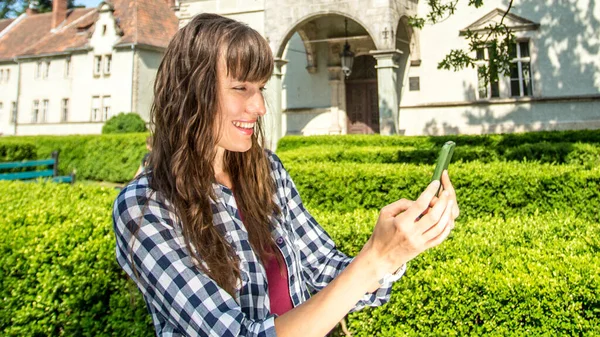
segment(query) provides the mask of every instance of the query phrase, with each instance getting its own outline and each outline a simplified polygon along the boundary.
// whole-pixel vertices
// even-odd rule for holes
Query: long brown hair
[[[220,58],[225,60],[228,74],[239,81],[266,82],[271,76],[274,62],[272,53],[265,39],[256,31],[244,24],[213,14],[202,14],[195,17],[173,37],[159,67],[154,87],[154,100],[151,110],[151,123],[153,130],[153,145],[150,160],[150,188],[164,195],[173,205],[182,225],[183,235],[189,251],[197,266],[229,293],[234,296],[236,282],[241,279],[238,257],[213,223],[211,201],[217,201],[212,185],[216,182],[213,166],[216,156],[216,146],[219,140],[218,91],[217,67]],[[263,150],[264,134],[259,118],[252,139],[252,148],[246,152],[225,152],[223,165],[225,172],[229,174],[240,210],[244,216],[244,224],[248,231],[250,243],[254,251],[265,262],[270,256],[269,250],[277,249],[270,233],[270,216],[280,211],[272,199],[275,187],[270,174],[269,162]]]

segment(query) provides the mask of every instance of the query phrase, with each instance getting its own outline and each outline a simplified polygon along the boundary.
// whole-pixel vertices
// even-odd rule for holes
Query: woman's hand
[[[456,203],[456,195],[446,171],[443,173],[442,180],[444,189],[439,198],[434,196],[439,187],[440,181],[433,181],[416,201],[402,199],[384,207],[381,212],[372,235],[364,248],[375,253],[381,276],[388,272],[392,272],[424,251],[438,245],[446,239],[454,225],[454,219],[459,215],[459,209]]]

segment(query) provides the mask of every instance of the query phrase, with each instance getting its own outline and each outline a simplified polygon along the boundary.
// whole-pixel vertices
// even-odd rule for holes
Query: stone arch
[[[410,66],[416,66],[420,65],[421,60],[420,49],[420,43],[419,30],[414,28],[408,24],[408,16],[403,16],[399,19],[396,31],[396,48],[410,55]]]
[[[298,32],[306,47],[308,40],[300,34],[300,30],[305,30],[301,28],[312,21],[321,17],[330,16],[340,16],[349,19],[364,29],[372,40],[377,49],[378,43],[370,27],[355,16],[346,12],[336,11],[321,11],[311,13],[301,18],[291,25],[289,27],[281,37],[275,41],[270,40],[276,58],[280,58],[282,57],[287,44],[294,33]],[[312,34],[305,31],[304,33],[307,38]],[[307,55],[309,52],[307,48],[307,50]]]
[[[316,73],[318,64],[317,59],[316,50],[310,41],[316,38],[316,30],[315,26],[309,23],[304,26],[296,31],[300,37],[303,42],[304,47],[306,52],[307,64],[306,68],[309,73]]]

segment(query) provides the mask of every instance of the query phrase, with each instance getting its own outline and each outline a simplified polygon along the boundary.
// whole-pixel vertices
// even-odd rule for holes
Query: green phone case
[[[432,179],[432,181],[436,180],[440,180],[443,171],[448,168],[449,163],[452,157],[456,145],[453,141],[449,141],[445,143],[440,151],[437,162]],[[436,197],[438,195],[441,189],[441,184],[440,187],[436,193]]]

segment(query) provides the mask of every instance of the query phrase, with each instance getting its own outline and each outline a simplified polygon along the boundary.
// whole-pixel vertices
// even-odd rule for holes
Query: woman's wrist
[[[365,272],[372,276],[374,282],[378,282],[383,276],[396,270],[392,264],[373,247],[372,241],[369,240],[363,247],[359,254],[355,258],[355,260],[359,258],[364,266]]]

